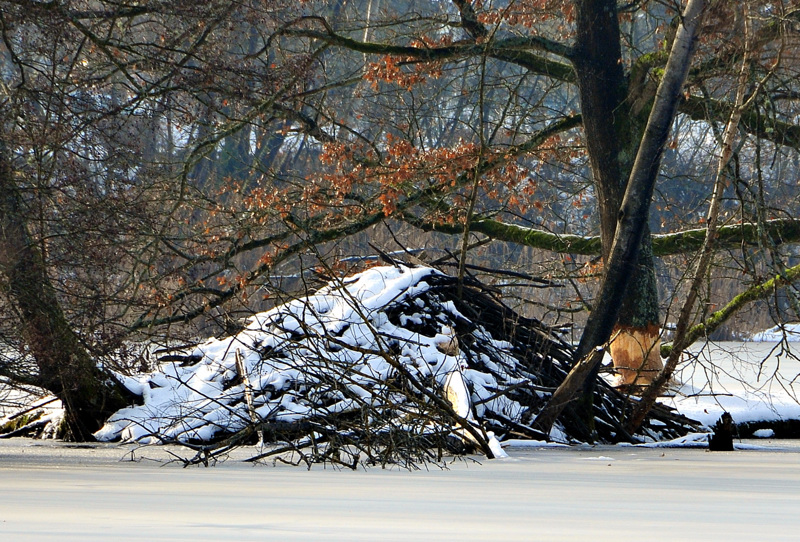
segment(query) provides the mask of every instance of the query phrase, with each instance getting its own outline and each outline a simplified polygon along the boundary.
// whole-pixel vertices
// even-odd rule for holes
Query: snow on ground
[[[441,347],[452,340],[446,325],[461,316],[454,307],[444,307],[435,322],[441,332],[431,337],[407,329],[431,316],[422,313],[400,316],[401,325],[392,324],[384,309],[427,288],[426,278],[437,271],[427,268],[385,267],[372,269],[325,288],[305,300],[298,300],[250,318],[244,331],[236,336],[209,340],[184,354],[191,363],[169,362],[153,373],[120,378],[131,391],[142,396],[145,404],[118,411],[96,435],[99,440],[123,439],[145,443],[168,439],[208,439],[219,430],[234,431],[245,426],[251,418],[242,395],[248,385],[254,393],[253,407],[259,417],[292,422],[312,413],[341,412],[358,405],[353,396],[368,401],[374,388],[386,379],[392,368],[376,346],[376,341],[399,346],[399,360],[421,379],[433,379],[444,389],[461,416],[472,418],[471,403],[481,402],[479,416],[490,410],[515,421],[524,409],[515,401],[493,395],[500,384],[512,386],[522,380],[499,369],[503,382],[486,373],[467,368],[461,355]],[[693,346],[676,376],[674,395],[661,401],[710,428],[726,410],[737,423],[800,419],[798,379],[800,363],[791,350],[793,343],[779,342],[784,331],[790,336],[800,336],[800,323],[757,333],[750,342],[700,343]],[[349,397],[330,389],[322,407],[309,403],[291,389],[336,366],[335,376],[348,388]],[[60,406],[57,402],[46,405],[45,418],[59,419]],[[505,345],[487,335],[483,337],[501,356]],[[9,413],[0,411],[0,426],[9,420]],[[240,364],[245,369],[247,380],[238,375]],[[286,350],[286,344],[299,344],[303,347]],[[754,436],[770,438],[763,430]],[[467,384],[473,389],[473,397],[468,397]],[[264,356],[270,352],[280,352],[281,356]]]
[[[709,427],[715,423],[724,411],[729,412],[736,423],[800,419],[800,384],[797,380],[800,373],[800,361],[795,357],[800,351],[788,350],[786,344],[770,342],[722,342],[718,343],[696,343],[685,357],[686,362],[676,374],[676,379],[681,383],[673,397],[664,398],[663,402],[674,407],[685,415]]]
[[[784,340],[792,342],[800,342],[800,323],[788,324],[778,325],[772,328],[754,334],[749,340],[755,342],[778,342]]]
[[[54,396],[42,390],[31,388],[21,389],[0,380],[0,428],[13,421],[20,428],[34,426],[39,427],[44,438],[51,438],[55,436],[64,416],[63,404]]]

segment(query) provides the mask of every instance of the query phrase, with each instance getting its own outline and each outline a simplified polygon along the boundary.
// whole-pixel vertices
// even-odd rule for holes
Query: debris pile
[[[431,268],[398,265],[372,268],[357,275],[330,283],[315,293],[250,317],[241,333],[171,353],[157,371],[137,377],[118,377],[144,404],[118,411],[95,436],[100,440],[124,440],[144,443],[173,442],[196,444],[225,441],[230,445],[255,436],[293,450],[313,448],[321,461],[347,454],[347,461],[383,461],[402,447],[441,452],[441,447],[473,446],[489,455],[503,454],[498,442],[518,438],[571,442],[585,440],[591,431],[576,416],[565,415],[548,436],[531,429],[530,423],[567,372],[573,349],[555,331],[537,320],[520,317],[477,281],[467,280],[459,297],[458,279]],[[595,435],[605,442],[632,440],[624,432],[620,418],[632,400],[600,381],[595,392]],[[671,439],[695,429],[691,421],[659,404],[643,427],[640,439]]]

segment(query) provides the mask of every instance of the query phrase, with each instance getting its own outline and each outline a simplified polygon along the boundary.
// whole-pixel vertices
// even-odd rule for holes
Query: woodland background
[[[313,289],[326,279],[374,265],[380,252],[440,266],[459,276],[473,274],[496,287],[515,310],[553,325],[569,325],[575,342],[592,308],[616,216],[622,190],[685,6],[670,0],[615,1],[512,0],[476,2],[358,0],[306,1],[9,1],[0,1],[0,293],[0,375],[10,383],[43,387],[102,413],[125,401],[105,394],[89,359],[146,368],[151,361],[129,347],[134,340],[170,344],[237,330],[241,318]],[[794,1],[714,2],[707,3],[697,46],[663,155],[647,222],[655,260],[639,264],[655,273],[656,296],[630,294],[631,304],[650,304],[650,322],[672,329],[689,290],[708,221],[715,221],[713,256],[691,308],[691,324],[703,323],[745,291],[756,300],[700,333],[727,340],[798,318],[800,304],[794,284],[800,235],[798,169],[800,158],[798,31],[800,13]],[[611,184],[601,178],[605,138],[594,135],[615,129],[617,175]],[[590,93],[625,87],[607,112],[590,106]],[[600,36],[602,17],[611,17],[611,38]],[[783,288],[756,289],[777,276]],[[76,423],[75,433],[86,433],[95,421]],[[724,156],[725,132],[730,133],[730,158]]]

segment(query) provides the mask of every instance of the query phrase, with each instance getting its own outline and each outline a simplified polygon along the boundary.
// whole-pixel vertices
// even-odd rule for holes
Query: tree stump
[[[732,417],[728,412],[724,412],[720,418],[712,428],[714,432],[710,437],[709,442],[709,451],[733,451],[733,421]]]

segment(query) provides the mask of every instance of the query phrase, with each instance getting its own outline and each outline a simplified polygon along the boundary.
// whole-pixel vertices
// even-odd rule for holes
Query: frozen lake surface
[[[166,457],[163,448],[140,449],[131,457],[132,446],[96,445],[85,447],[23,439],[0,440],[0,541],[178,540],[194,541],[277,541],[548,540],[612,541],[721,540],[729,541],[796,540],[800,524],[800,449],[792,441],[758,441],[764,448],[717,454],[698,449],[655,449],[612,446],[559,449],[509,449],[510,458],[476,463],[457,461],[447,470],[397,471],[347,471],[246,464],[233,458],[212,468],[186,468],[142,458]],[[253,454],[251,449],[242,451],[242,458]]]

